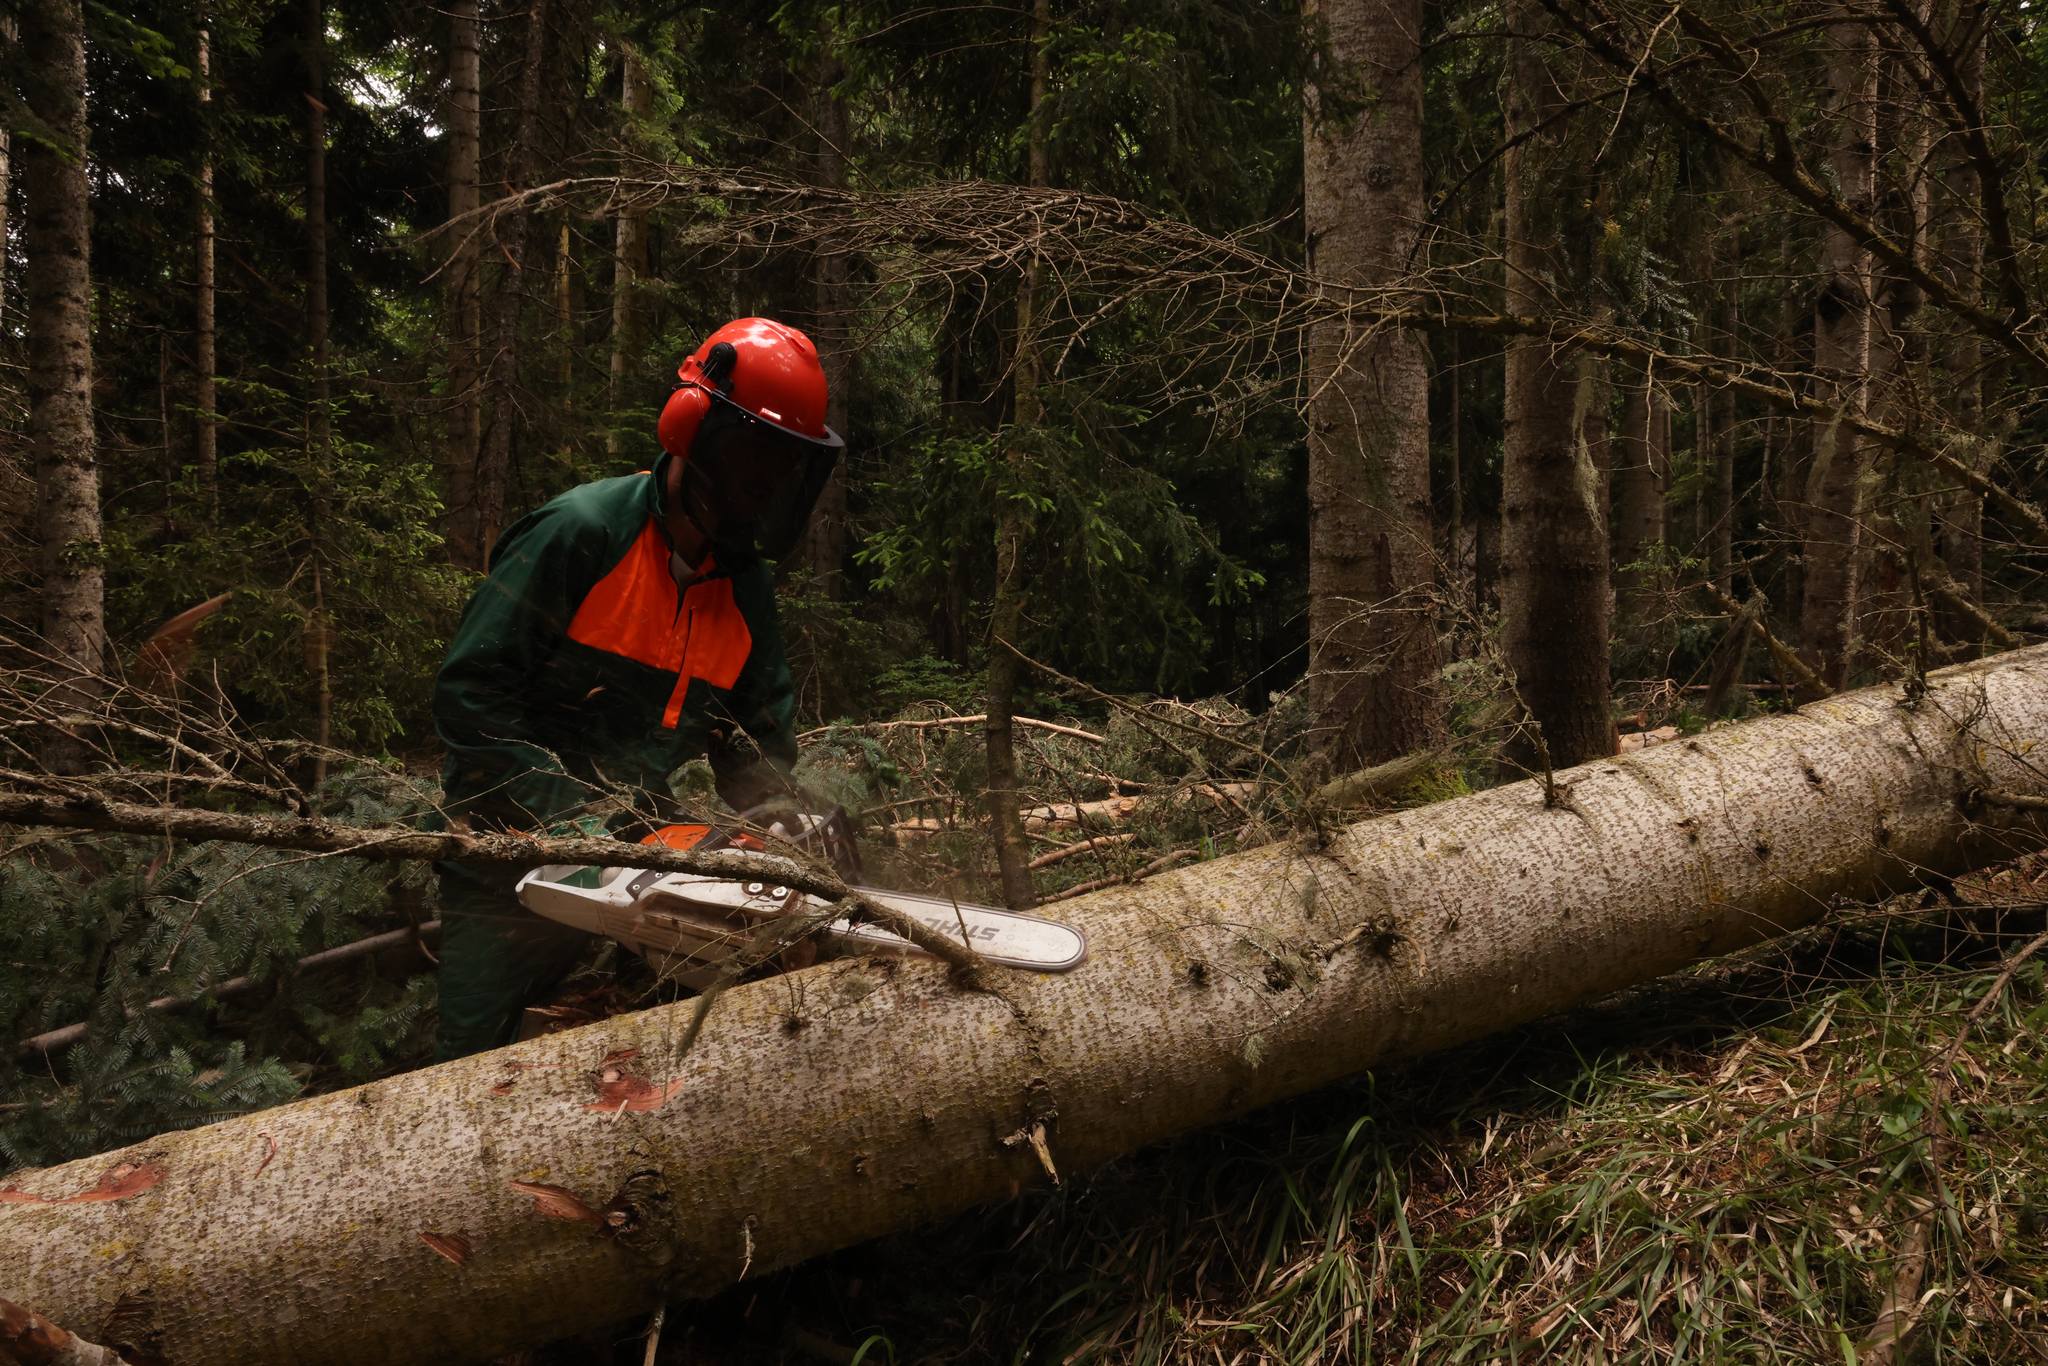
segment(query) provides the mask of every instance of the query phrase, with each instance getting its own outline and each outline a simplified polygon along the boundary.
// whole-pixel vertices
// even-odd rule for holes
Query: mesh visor
[[[697,500],[710,515],[714,544],[730,548],[746,548],[772,559],[782,559],[795,548],[844,445],[828,428],[825,440],[813,440],[764,420],[717,394],[692,445],[684,470],[686,495]]]

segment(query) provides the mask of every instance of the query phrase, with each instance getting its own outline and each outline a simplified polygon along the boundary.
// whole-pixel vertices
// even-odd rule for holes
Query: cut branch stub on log
[[[34,1310],[0,1297],[0,1362],[16,1363],[20,1366],[129,1366],[115,1351],[79,1338]]]
[[[0,1259],[16,1296],[88,1336],[118,1321],[168,1364],[465,1361],[573,1332],[966,1208],[1049,1178],[1034,1147],[1003,1140],[1042,1128],[1045,1153],[1065,1179],[1142,1145],[1374,1067],[1505,1028],[1815,920],[1838,898],[1868,898],[2039,845],[2039,815],[1972,796],[2048,797],[2048,776],[2026,757],[2048,730],[2048,646],[1938,672],[1912,708],[1895,688],[1864,691],[1555,775],[1563,800],[1551,807],[1531,781],[1348,826],[1314,847],[1287,843],[1197,865],[1071,903],[1065,910],[1091,937],[1090,964],[1069,976],[1005,975],[1003,997],[959,991],[939,966],[909,961],[846,960],[728,991],[686,1058],[675,1053],[694,1006],[663,1007],[12,1179],[25,1199],[0,1205]],[[110,1161],[151,1164],[162,1176],[124,1199],[46,1203],[93,1186]],[[608,1072],[629,1072],[665,1098],[643,1109],[593,1110]],[[513,1181],[564,1191],[604,1223],[549,1217]],[[467,1251],[460,1266],[421,1235]],[[405,1314],[392,1314],[392,1285],[406,1285]]]

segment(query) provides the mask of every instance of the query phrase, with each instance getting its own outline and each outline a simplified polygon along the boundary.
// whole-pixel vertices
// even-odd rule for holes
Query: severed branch
[[[1324,784],[1315,794],[1315,801],[1337,807],[1357,807],[1382,802],[1446,762],[1454,752],[1448,745],[1403,755],[1368,768],[1339,776]]]
[[[1028,869],[1035,871],[1066,860],[1081,854],[1134,841],[1137,837],[1135,832],[1098,834],[1090,833],[1080,840],[1064,845],[1035,857],[1027,865]]]
[[[1953,611],[1975,623],[1988,639],[2002,649],[2016,649],[2024,643],[1970,596],[1967,589],[1946,573],[1936,573],[1930,577],[1926,585],[1930,593]]]
[[[798,737],[799,741],[810,739],[830,733],[833,729],[852,729],[864,731],[879,731],[897,729],[926,729],[958,727],[986,723],[988,717],[982,714],[860,723],[849,727],[822,727],[801,733]],[[1106,743],[1105,737],[1086,730],[1028,717],[1013,717],[1011,723],[1015,726],[1033,728],[1099,744]]]
[[[1814,701],[1830,696],[1833,691],[1791,648],[1774,635],[1760,613],[1749,617],[1757,639],[1767,647],[1784,681],[1792,686],[1797,700]],[[1746,610],[1711,581],[1701,586],[1720,611],[1734,621],[1742,621]]]
[[[5,1298],[0,1298],[0,1362],[17,1363],[21,1366],[130,1366],[127,1360],[114,1350],[82,1339],[35,1311]]]
[[[766,868],[758,855],[722,851],[702,852],[629,844],[606,838],[548,838],[455,831],[429,832],[402,826],[358,826],[311,817],[261,817],[180,807],[140,805],[87,794],[50,795],[0,790],[0,823],[49,826],[105,832],[234,842],[320,855],[346,855],[385,860],[455,860],[497,867],[529,868],[545,864],[639,867],[749,881],[760,880]],[[772,875],[794,890],[829,901],[846,901],[851,918],[884,928],[950,965],[968,983],[979,983],[987,962],[971,950],[852,889],[832,873],[776,855]]]

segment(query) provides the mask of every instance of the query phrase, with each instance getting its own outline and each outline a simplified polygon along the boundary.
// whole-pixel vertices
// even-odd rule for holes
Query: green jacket
[[[795,763],[794,694],[767,566],[757,558],[724,565],[712,563],[679,591],[662,518],[663,457],[652,472],[601,480],[572,489],[510,527],[493,548],[488,574],[464,610],[436,682],[432,712],[447,752],[443,781],[450,813],[533,831],[577,813],[591,799],[621,786],[667,797],[669,774],[698,755],[709,755],[722,797],[741,809],[785,788],[782,778]]]

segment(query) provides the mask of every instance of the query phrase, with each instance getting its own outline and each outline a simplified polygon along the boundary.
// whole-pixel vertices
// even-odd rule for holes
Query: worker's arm
[[[720,797],[736,810],[748,810],[775,799],[800,795],[790,776],[798,757],[795,722],[796,696],[773,594],[773,584],[765,565],[756,563],[734,575],[734,598],[747,618],[753,643],[740,675],[723,699],[724,712],[708,752]]]
[[[490,571],[466,607],[436,681],[433,704],[435,726],[449,756],[449,795],[462,813],[525,829],[541,828],[581,807],[590,794],[535,737],[529,690],[563,640],[576,603],[592,581],[592,559],[601,558],[603,530],[585,525],[572,513],[550,505],[509,529],[494,551]]]

